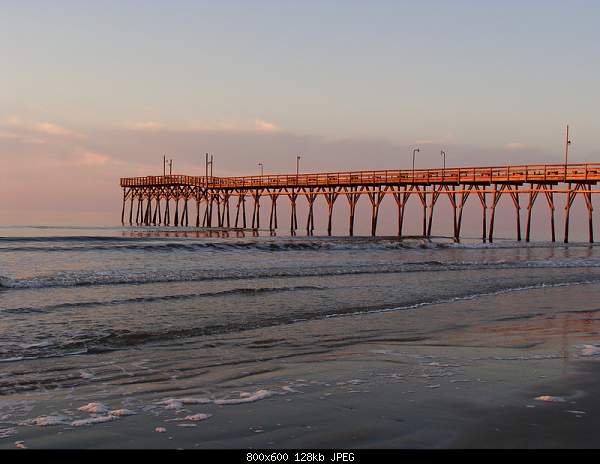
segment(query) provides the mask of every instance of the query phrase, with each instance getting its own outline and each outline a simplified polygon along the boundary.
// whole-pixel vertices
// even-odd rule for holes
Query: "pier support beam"
[[[260,199],[262,190],[256,189],[253,195],[254,204],[252,222],[252,229],[260,229]]]
[[[150,226],[171,225],[189,227],[189,199],[196,200],[196,227],[200,226],[201,204],[205,202],[203,226],[230,227],[230,196],[238,196],[235,224],[238,228],[241,218],[246,228],[245,195],[251,195],[254,201],[252,227],[256,233],[260,226],[260,201],[262,196],[269,196],[271,200],[269,228],[272,232],[278,228],[277,201],[280,195],[287,195],[291,203],[290,229],[293,236],[297,229],[297,199],[299,195],[306,196],[308,205],[307,234],[313,235],[315,227],[314,203],[322,195],[327,203],[327,235],[332,235],[334,206],[339,194],[345,195],[349,205],[349,235],[353,236],[357,203],[363,193],[367,194],[372,207],[371,234],[376,236],[381,203],[387,194],[393,194],[398,210],[398,235],[402,236],[406,205],[412,195],[417,195],[423,208],[422,223],[423,236],[431,238],[436,205],[441,194],[447,195],[453,209],[453,236],[456,241],[460,240],[463,210],[471,192],[476,192],[482,207],[482,240],[494,242],[496,209],[504,194],[510,194],[515,210],[517,240],[521,240],[520,194],[529,194],[525,240],[531,241],[533,208],[540,193],[544,194],[549,211],[551,241],[556,241],[555,218],[555,194],[566,196],[564,241],[568,244],[571,208],[578,195],[582,196],[588,212],[588,239],[591,244],[594,240],[592,195],[600,192],[592,189],[600,180],[600,164],[570,165],[562,174],[554,165],[538,166],[509,166],[502,168],[454,168],[444,171],[430,170],[410,179],[403,171],[376,171],[349,173],[319,173],[299,176],[275,176],[266,184],[264,179],[248,178],[216,178],[208,179],[189,176],[172,176],[122,179],[121,225],[126,225],[128,219],[129,225]],[[216,221],[213,225],[213,204],[217,201]],[[172,199],[175,204],[173,222],[170,203]],[[518,190],[526,182],[531,188]],[[491,195],[491,204],[487,204],[487,194]],[[180,199],[183,203],[180,211]]]
[[[527,213],[526,234],[525,241],[528,242],[530,241],[531,221],[532,214],[532,210],[538,195],[540,191],[541,185],[535,185],[531,184],[530,186],[531,190],[530,191],[528,204],[527,209]]]
[[[517,241],[521,241],[521,234],[520,207],[518,185],[513,185],[514,191],[510,191],[511,198],[515,207],[516,217],[517,240]]]
[[[588,239],[591,244],[594,240],[593,227],[593,208],[591,194],[591,185],[587,184],[577,183],[573,189],[572,186],[569,182],[565,210],[565,222],[564,243],[569,243],[569,229],[570,209],[579,191],[584,197],[584,198],[588,212]]]
[[[487,239],[486,234],[487,236],[487,209],[486,194],[484,189],[480,189],[476,184],[474,187],[479,198],[482,206],[482,241],[485,243]]]
[[[458,204],[458,216],[456,230],[455,241],[460,243],[460,235],[462,223],[463,209],[473,189],[473,185],[463,185],[460,198],[460,202]]]
[[[502,194],[506,187],[506,184],[501,184],[499,189],[498,184],[494,184],[494,189],[492,199],[490,216],[489,237],[489,242],[493,244],[493,239],[495,216],[496,207],[500,199]]]
[[[565,212],[565,218],[564,239],[564,243],[569,243],[569,229],[570,209],[574,200],[575,196],[574,192],[571,188],[570,182],[568,185],[568,189],[566,201]],[[577,185],[574,189],[577,190]]]
[[[175,197],[175,211],[174,222],[174,226],[177,227],[179,226],[179,196]]]
[[[545,188],[544,191],[549,208],[550,214],[551,237],[551,241],[556,242],[554,212],[555,214],[554,196],[552,191]]]
[[[160,217],[160,198],[159,195],[156,199],[156,204],[153,217],[152,220],[152,225],[155,226],[157,225],[157,216]],[[160,224],[160,220],[159,218],[159,222]]]
[[[594,243],[593,218],[593,207],[592,202],[591,185],[587,185],[586,187],[589,191],[584,194],[585,196],[586,204],[588,211],[588,223],[589,243]]]
[[[169,204],[170,200],[170,196],[166,196],[165,207],[164,225],[169,227],[170,223],[170,209]]]
[[[210,194],[208,190],[205,190],[203,196],[204,194],[204,199],[206,203],[205,205],[202,223],[202,228],[208,227],[209,206],[210,200],[209,201]]]
[[[335,188],[329,188],[327,192],[324,194],[328,207],[328,224],[327,231],[329,237],[332,233],[332,218],[333,208],[336,200],[339,194],[339,190]]]
[[[211,189],[207,194],[208,201],[207,205],[206,218],[206,225],[208,228],[212,228],[213,209],[214,199],[215,201],[214,194],[214,193]]]
[[[443,185],[436,186],[434,185],[430,201],[429,210],[429,216],[427,228],[427,237],[430,237],[432,232],[432,223],[433,219],[434,207],[436,203],[438,198],[445,186]]]
[[[144,221],[143,221],[145,226],[149,226],[150,225],[152,208],[152,199],[150,195],[148,195],[146,209],[144,217]]]
[[[130,190],[130,204],[129,221],[129,225],[132,226],[133,224],[133,217],[134,201],[134,197],[133,190]]]
[[[271,201],[271,208],[269,222],[269,229],[272,233],[278,228],[277,207],[277,203],[278,197],[280,193],[280,190],[274,192],[270,192],[269,194]]]
[[[235,227],[237,228],[239,227],[239,223],[240,207],[242,211],[242,227],[245,229],[247,225],[246,222],[246,212],[245,203],[246,191],[241,189],[238,193],[238,200],[236,210]]]
[[[457,222],[457,204],[456,199],[455,186],[450,187],[446,185],[444,187],[450,203],[453,209],[453,224],[452,228],[453,228],[452,236],[454,240],[456,240]]]
[[[354,223],[356,207],[358,201],[362,193],[362,188],[360,189],[357,187],[354,186],[350,187],[344,187],[344,193],[349,204],[349,236],[354,236]]]
[[[218,193],[215,196],[215,201],[217,205],[217,225],[220,229],[221,228],[223,227],[223,223],[224,217],[222,213],[222,198],[220,192],[216,192]],[[224,208],[223,211],[224,213]]]
[[[138,225],[139,226],[141,222],[142,211],[142,197],[140,192],[138,195],[137,207],[136,212],[136,225]]]
[[[302,190],[306,193],[305,194],[308,204],[308,208],[307,223],[306,227],[307,235],[314,235],[314,203],[317,196],[317,192],[313,191],[316,189],[310,187]]]
[[[121,224],[124,225],[125,213],[126,200],[127,196],[126,188],[124,186],[123,191],[123,201],[121,219]]]
[[[221,200],[223,207],[222,212],[222,216],[221,221],[222,227],[230,228],[230,200],[231,192],[227,190],[223,192]]]
[[[189,227],[189,219],[188,204],[189,198],[186,196],[184,199],[184,209],[183,214],[185,217],[185,223],[184,222],[182,218],[182,226],[185,224],[185,226],[185,227]]]
[[[398,222],[398,237],[402,237],[404,217],[405,208],[406,204],[409,199],[414,188],[413,184],[409,187],[405,185],[402,193],[400,190],[400,185],[398,188],[398,192],[394,193],[393,195],[397,204],[398,214],[397,218]]]
[[[201,197],[198,193],[195,198],[196,202],[196,228],[199,228],[200,226],[200,213]]]
[[[426,198],[427,192],[427,188],[424,184],[422,191],[420,186],[416,185],[415,184],[414,188],[421,202],[423,210],[422,221],[422,234],[424,237],[427,236],[427,196]]]
[[[368,192],[368,197],[372,205],[371,231],[371,235],[375,237],[377,227],[379,208],[382,201],[385,196],[386,188],[382,189],[381,185],[377,187],[373,186],[371,191]]]
[[[297,220],[297,201],[298,193],[295,188],[291,188],[289,192],[289,196],[291,208],[290,215],[290,232],[292,236],[296,235],[296,231],[298,227]]]
[[[554,213],[555,209],[553,191],[545,184],[531,184],[528,207],[526,231],[526,242],[530,241],[531,220],[533,207],[536,199],[539,193],[543,192],[546,198],[549,209],[550,215],[551,241],[555,243],[555,228]]]

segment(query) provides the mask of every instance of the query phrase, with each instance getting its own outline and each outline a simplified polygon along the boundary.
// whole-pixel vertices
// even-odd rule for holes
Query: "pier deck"
[[[393,195],[398,209],[398,235],[402,235],[405,204],[414,196],[418,198],[423,210],[423,236],[430,236],[435,206],[440,196],[446,196],[454,210],[453,236],[458,242],[460,235],[463,209],[472,192],[479,200],[482,207],[482,240],[493,241],[494,218],[496,206],[502,195],[510,195],[515,206],[517,239],[521,241],[521,196],[527,196],[526,241],[530,239],[531,211],[540,192],[545,197],[551,214],[550,228],[553,242],[556,238],[554,222],[555,194],[565,195],[565,222],[564,241],[568,243],[570,210],[576,196],[583,196],[589,215],[589,241],[593,242],[592,194],[600,192],[592,188],[600,179],[600,163],[581,164],[556,164],[402,170],[357,171],[230,177],[171,175],[121,178],[120,184],[123,190],[122,224],[126,222],[126,202],[130,201],[129,224],[133,225],[134,202],[138,201],[135,224],[150,226],[160,225],[189,226],[188,202],[196,201],[196,227],[230,227],[232,222],[230,215],[230,199],[237,198],[235,227],[247,227],[246,198],[253,199],[251,228],[260,228],[260,199],[268,196],[271,201],[269,229],[278,229],[277,203],[278,197],[287,197],[291,203],[290,230],[293,235],[298,228],[296,205],[298,197],[305,197],[308,204],[307,234],[314,232],[314,203],[318,197],[324,197],[328,207],[328,233],[331,234],[333,207],[339,195],[345,196],[350,206],[349,235],[354,234],[354,216],[357,202],[363,195],[367,196],[372,206],[371,233],[376,236],[379,206],[386,195]],[[175,205],[174,218],[170,212],[170,203]],[[200,212],[201,205],[205,206],[203,216]],[[179,202],[183,202],[181,215],[179,209]],[[487,224],[488,209],[490,218],[489,228]]]

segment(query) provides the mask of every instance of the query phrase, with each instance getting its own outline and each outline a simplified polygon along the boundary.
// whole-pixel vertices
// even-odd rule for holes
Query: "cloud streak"
[[[524,150],[530,148],[527,144],[519,142],[510,142],[503,146],[507,150]]]
[[[281,130],[278,126],[273,123],[261,119],[257,119],[255,122],[256,130],[262,132],[280,132]]]
[[[81,140],[87,137],[83,134],[76,131],[48,121],[38,122],[27,121],[15,116],[10,116],[0,120],[0,137],[18,139],[31,143],[45,143],[53,139],[62,139]]]
[[[119,177],[161,175],[163,154],[174,159],[174,172],[178,174],[199,174],[203,172],[204,152],[215,156],[215,175],[224,176],[256,174],[258,162],[262,163],[266,174],[295,173],[296,156],[301,153],[300,171],[305,172],[410,168],[413,143],[395,143],[382,139],[346,138],[296,134],[282,130],[276,125],[260,119],[262,125],[248,124],[239,129],[216,130],[156,127],[151,130],[140,130],[130,126],[118,128],[86,128],[84,137],[71,136],[80,132],[58,124],[2,120],[0,124],[0,163],[11,168],[4,170],[0,184],[0,197],[6,199],[0,206],[0,222],[10,224],[15,211],[24,216],[27,211],[44,210],[56,215],[81,213],[82,217],[114,213],[119,209],[121,193]],[[547,162],[553,160],[539,150],[514,142],[509,150],[505,145],[492,149],[448,143],[444,146],[447,166],[497,165]],[[422,145],[416,168],[440,167],[439,147]]]

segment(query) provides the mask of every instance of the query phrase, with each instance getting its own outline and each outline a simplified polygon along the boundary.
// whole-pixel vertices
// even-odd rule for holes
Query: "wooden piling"
[[[588,241],[594,241],[592,196],[600,191],[593,188],[600,180],[600,162],[575,165],[544,165],[479,168],[450,168],[408,171],[403,170],[343,172],[230,178],[183,176],[176,175],[121,179],[122,194],[121,225],[125,224],[129,206],[129,224],[149,226],[172,225],[189,227],[189,198],[196,200],[196,227],[200,227],[201,205],[205,204],[202,227],[230,227],[230,196],[237,196],[235,227],[246,226],[245,197],[250,194],[254,201],[252,228],[256,231],[260,226],[260,200],[262,196],[271,196],[269,228],[272,232],[278,227],[277,208],[279,196],[288,197],[291,206],[290,233],[295,234],[297,227],[297,198],[304,195],[308,202],[307,234],[311,235],[315,228],[315,202],[322,197],[327,205],[327,235],[332,234],[335,201],[340,193],[345,194],[349,207],[348,235],[354,235],[357,203],[362,194],[366,194],[371,204],[371,234],[376,236],[382,202],[386,195],[393,195],[397,208],[398,236],[402,236],[406,206],[412,195],[419,198],[422,208],[422,234],[431,237],[440,195],[447,195],[452,208],[452,235],[456,241],[460,241],[463,212],[471,192],[476,192],[482,207],[482,240],[494,241],[497,209],[503,194],[509,194],[515,211],[517,240],[521,240],[520,194],[528,195],[527,216],[525,239],[529,241],[532,235],[532,213],[538,195],[543,192],[549,209],[550,232],[552,240],[556,240],[555,223],[555,197],[565,195],[565,242],[569,242],[570,212],[574,201],[579,195],[584,199],[588,213],[587,217]],[[171,199],[175,203],[174,222],[171,217]],[[213,224],[213,210],[216,201],[216,220]],[[489,228],[487,222],[488,209],[490,209]],[[183,203],[181,212],[178,205],[181,199]],[[487,204],[487,196],[491,197],[491,204]],[[164,198],[164,211],[161,203]]]

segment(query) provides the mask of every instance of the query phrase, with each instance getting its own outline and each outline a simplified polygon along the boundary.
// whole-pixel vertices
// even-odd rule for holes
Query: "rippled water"
[[[112,229],[3,229],[4,237],[0,237],[0,360],[4,362],[108,351],[141,350],[153,343],[176,343],[202,336],[237,333],[245,330],[368,312],[417,309],[427,313],[429,304],[527,288],[600,281],[600,254],[595,246],[540,243],[528,246],[511,242],[493,244],[455,244],[443,240],[431,242],[419,239],[369,238],[338,238],[249,236],[239,232],[228,233],[139,231]]]

